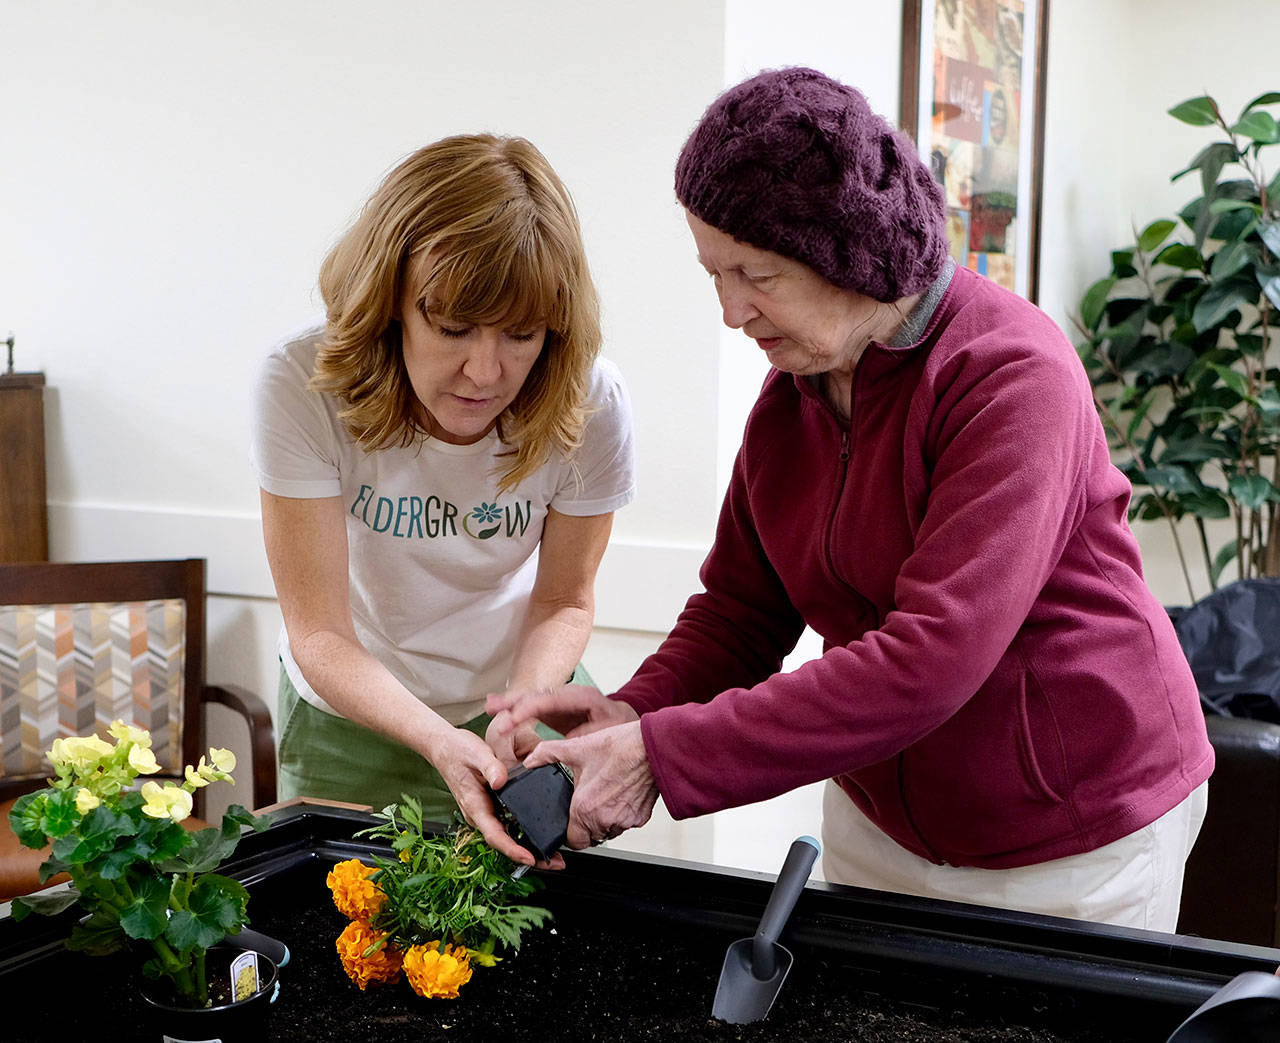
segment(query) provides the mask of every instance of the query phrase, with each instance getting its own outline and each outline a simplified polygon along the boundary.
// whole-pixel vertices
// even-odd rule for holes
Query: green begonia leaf
[[[168,909],[170,886],[168,878],[146,877],[134,885],[134,900],[120,915],[120,926],[130,938],[146,940],[158,938],[165,930],[168,920]]]

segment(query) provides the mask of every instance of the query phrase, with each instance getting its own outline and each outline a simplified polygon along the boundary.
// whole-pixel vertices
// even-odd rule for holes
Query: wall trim
[[[49,504],[50,556],[55,560],[112,560],[203,556],[208,562],[208,591],[214,595],[275,598],[275,594],[262,543],[258,514],[194,512],[159,508],[129,508],[107,505],[55,503]],[[709,546],[613,539],[602,563],[596,585],[596,627],[666,633],[690,594],[701,589],[697,573]]]

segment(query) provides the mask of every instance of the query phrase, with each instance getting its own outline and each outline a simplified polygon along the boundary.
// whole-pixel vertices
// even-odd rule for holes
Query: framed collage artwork
[[[904,0],[900,127],[915,139],[920,153],[946,191],[948,235],[954,260],[1033,301],[1037,299],[1039,230],[1043,157],[1043,124],[1048,0]]]

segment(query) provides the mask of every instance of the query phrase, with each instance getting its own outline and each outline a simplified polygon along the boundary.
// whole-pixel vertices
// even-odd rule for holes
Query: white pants
[[[1168,932],[1176,930],[1185,863],[1201,827],[1207,807],[1207,782],[1155,822],[1097,850],[1030,866],[1002,870],[936,865],[902,848],[868,820],[838,785],[828,780],[823,796],[823,870],[828,881],[906,894]]]

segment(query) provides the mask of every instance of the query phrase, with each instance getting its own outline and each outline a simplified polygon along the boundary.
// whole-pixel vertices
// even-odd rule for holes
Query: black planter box
[[[773,883],[771,876],[601,850],[567,854],[564,872],[540,874],[546,888],[534,896],[553,910],[562,939],[589,931],[619,938],[617,949],[634,949],[643,966],[618,973],[593,997],[582,980],[553,976],[537,1009],[514,1012],[533,1038],[586,1039],[568,1020],[586,1010],[601,1024],[601,1038],[626,1043],[629,1038],[765,1040],[774,1038],[905,1039],[1163,1040],[1193,1010],[1236,975],[1248,970],[1271,972],[1280,964],[1280,950],[1098,925],[817,883],[804,890],[781,941],[793,951],[796,965],[766,1023],[732,1028],[709,1018],[724,949],[731,941],[753,934]],[[358,811],[302,805],[284,808],[269,831],[246,835],[228,872],[250,887],[253,926],[292,944],[289,923],[273,925],[263,915],[275,902],[305,902],[293,921],[320,920],[329,940],[342,925],[323,885],[324,874],[336,861],[388,850],[352,838],[374,820]],[[75,914],[57,918],[0,919],[0,996],[5,996],[5,1040],[74,1039],[45,1004],[74,997],[77,1004],[94,1002],[82,991],[85,978],[123,960],[67,953],[62,944]],[[471,1010],[483,1004],[488,1025],[498,1017],[504,978],[526,965],[555,963],[533,938],[513,958],[478,972],[457,1001],[419,1001],[403,984],[361,994],[337,972],[333,1038],[349,1040],[512,1038],[507,1030],[494,1036],[458,1034]],[[890,1009],[903,1004],[926,1019],[922,1035],[864,1035],[858,1023],[881,1018],[836,1010],[834,1000],[858,991],[881,997]],[[308,963],[284,968],[282,997],[287,997],[292,983],[338,964],[331,940]],[[654,1036],[626,1027],[621,1006],[637,1007],[636,1024],[656,1026]],[[1051,1026],[1023,1037],[1008,1027],[1029,1021]],[[1001,1032],[963,1027],[986,1019],[1002,1027]],[[689,1012],[676,1006],[681,989],[693,996]],[[366,1025],[362,1019],[365,1003],[381,1012]],[[789,1020],[798,1018],[803,1032],[789,1031]],[[112,996],[121,986],[109,982],[101,987]],[[829,1008],[809,1015],[803,1005]],[[657,955],[643,955],[646,938]]]

